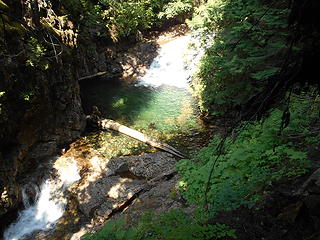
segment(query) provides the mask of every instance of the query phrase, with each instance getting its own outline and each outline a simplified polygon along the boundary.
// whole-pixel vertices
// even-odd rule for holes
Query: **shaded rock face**
[[[3,109],[0,119],[1,127],[0,134],[0,218],[4,214],[13,209],[17,208],[21,200],[20,180],[25,173],[32,170],[42,161],[49,158],[58,152],[62,145],[72,141],[79,136],[85,125],[85,120],[81,105],[79,89],[77,80],[73,75],[75,69],[68,64],[63,64],[62,60],[54,65],[48,71],[35,71],[35,69],[25,69],[16,63],[9,63],[0,69],[0,75],[8,77],[3,81],[11,84],[5,84],[5,99],[3,99]],[[21,87],[17,85],[29,78],[31,79],[32,85],[37,91],[37,97],[31,100],[22,99],[20,91]]]
[[[133,45],[127,45],[127,43],[119,44],[112,44],[108,46],[101,47],[96,45],[95,43],[91,43],[91,53],[86,50],[79,50],[77,54],[80,60],[79,62],[80,70],[80,78],[101,73],[106,73],[101,77],[98,78],[104,81],[121,78],[127,80],[133,80],[145,74],[146,70],[150,65],[157,54],[158,44],[155,42],[150,42],[144,41]]]
[[[17,208],[21,202],[21,192],[20,181],[28,171],[33,171],[41,162],[57,153],[63,144],[70,142],[79,136],[84,127],[85,119],[82,110],[78,82],[78,74],[73,51],[64,41],[60,42],[57,37],[52,36],[55,42],[47,43],[50,38],[44,27],[40,23],[40,18],[47,18],[52,11],[50,1],[31,1],[10,1],[5,11],[6,16],[15,16],[14,18],[8,17],[7,22],[18,27],[6,31],[5,38],[1,37],[0,66],[0,189],[0,231],[3,225],[1,219],[5,214]],[[59,56],[54,56],[57,49],[51,46],[57,46],[63,50]],[[35,54],[37,48],[41,54]],[[56,14],[49,17],[55,18]],[[53,19],[59,22],[59,18]],[[9,222],[7,218],[4,222]]]

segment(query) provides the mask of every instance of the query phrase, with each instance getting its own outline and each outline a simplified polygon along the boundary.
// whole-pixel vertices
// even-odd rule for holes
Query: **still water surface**
[[[126,86],[117,82],[87,82],[81,85],[84,103],[98,106],[104,117],[113,119],[123,124],[141,131],[152,137],[180,147],[185,143],[184,136],[200,131],[201,125],[197,119],[197,111],[194,105],[194,101],[189,88],[189,79],[194,70],[197,53],[188,49],[188,44],[191,39],[191,36],[184,36],[162,45],[159,54],[154,60],[145,76],[137,80],[134,85]],[[77,163],[71,159],[67,167],[68,171],[59,173],[58,177],[45,180],[37,194],[36,201],[31,203],[26,199],[25,210],[21,211],[18,220],[7,229],[4,236],[5,240],[17,240],[37,230],[45,231],[52,228],[65,211],[66,201],[63,194],[67,186],[80,179]],[[150,149],[141,143],[113,132],[99,132],[84,138],[90,145],[107,158],[123,155],[137,154]]]

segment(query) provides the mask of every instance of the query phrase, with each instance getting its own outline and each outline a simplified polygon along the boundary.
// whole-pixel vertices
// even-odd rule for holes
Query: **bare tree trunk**
[[[113,120],[109,119],[101,119],[96,115],[91,114],[88,118],[92,124],[99,126],[97,127],[103,130],[107,130],[110,129],[124,134],[137,140],[147,144],[153,147],[160,149],[180,158],[188,158],[188,156],[175,148],[167,144],[163,143],[151,138],[140,132],[120,124]]]

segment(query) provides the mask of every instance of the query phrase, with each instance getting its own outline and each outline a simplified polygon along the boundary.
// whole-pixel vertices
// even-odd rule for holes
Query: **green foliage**
[[[119,220],[117,221],[113,221],[108,223],[99,231],[93,234],[86,234],[83,238],[83,240],[121,240],[132,239],[136,239],[137,233],[137,232],[131,229],[126,229],[125,226],[125,221],[123,220]]]
[[[140,240],[155,240],[159,239],[168,240],[195,240],[218,239],[228,237],[236,239],[235,230],[231,229],[225,225],[217,223],[213,225],[206,224],[203,220],[199,220],[199,218],[192,217],[180,210],[175,209],[159,215],[152,213],[148,213],[140,220],[139,224],[132,227],[126,227],[125,222],[122,220],[108,222],[103,228],[103,229],[93,234],[87,235],[82,239],[85,240]]]
[[[156,239],[173,240],[202,240],[215,238],[218,239],[224,237],[228,237],[235,238],[235,231],[231,229],[225,225],[221,224],[210,225],[205,223],[203,219],[199,219],[194,217],[190,217],[190,214],[187,214],[180,210],[171,210],[161,215],[149,214],[145,215],[141,221],[140,229],[145,229],[143,234],[141,235],[141,239],[145,239],[152,240]]]
[[[282,178],[289,178],[306,173],[310,166],[310,162],[307,158],[306,147],[310,142],[320,141],[319,133],[311,139],[308,137],[302,138],[303,141],[293,141],[291,136],[307,136],[312,132],[311,123],[318,119],[319,109],[319,104],[306,96],[303,99],[295,98],[290,107],[291,113],[291,122],[280,135],[279,129],[281,124],[282,111],[278,109],[271,112],[269,117],[263,121],[258,121],[252,124],[247,124],[236,139],[228,138],[221,153],[220,158],[216,161],[219,154],[217,147],[221,140],[219,137],[215,137],[208,146],[204,148],[195,156],[195,160],[182,160],[177,165],[178,169],[182,176],[179,184],[185,198],[190,202],[204,202],[204,194],[211,169],[215,163],[213,175],[210,180],[209,189],[207,194],[212,213],[221,210],[228,210],[234,209],[242,205],[252,206],[259,197],[260,190],[269,184]]]
[[[150,1],[134,1],[132,0],[119,2],[114,0],[109,0],[104,2],[108,5],[108,9],[104,10],[102,14],[103,17],[106,22],[106,27],[108,28],[111,35],[114,40],[124,37],[128,36],[138,30],[146,29],[151,27],[155,20],[155,16],[153,11],[149,4],[146,4]]]
[[[169,4],[164,5],[163,10],[158,15],[159,18],[162,19],[170,19],[174,18],[178,16],[184,15],[190,13],[193,9],[193,1],[191,0],[183,0],[185,1],[180,0],[176,0],[174,1],[167,3]]]
[[[286,19],[288,10],[269,4],[267,6],[256,0],[237,0],[233,1],[225,0],[211,0],[205,5],[200,6],[196,11],[193,19],[188,25],[193,29],[202,32],[202,38],[206,39],[210,36],[215,36],[207,50],[205,55],[202,60],[198,75],[198,80],[193,83],[195,92],[199,99],[202,110],[219,115],[246,101],[251,97],[262,89],[266,81],[265,80],[279,72],[283,55],[287,47],[286,43],[287,29]]]
[[[82,26],[100,29],[96,31],[100,35],[110,36],[114,41],[118,41],[124,38],[159,24],[164,20],[169,19],[191,12],[193,8],[193,1],[191,0],[186,1],[176,0],[141,0],[143,1],[129,0],[120,1],[112,0],[103,0],[93,3],[93,1],[87,0],[78,1],[73,0],[62,3],[66,9],[66,14],[70,13]],[[101,26],[105,26],[104,30]]]
[[[28,42],[26,47],[27,49],[27,58],[26,65],[28,66],[35,67],[39,68],[43,70],[47,70],[49,66],[47,61],[44,57],[44,56],[46,52],[46,48],[42,45],[40,43],[38,40],[38,39],[31,37]]]

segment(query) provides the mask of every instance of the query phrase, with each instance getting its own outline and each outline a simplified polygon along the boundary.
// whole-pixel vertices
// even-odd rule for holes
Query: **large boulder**
[[[78,202],[79,208],[87,217],[89,219],[94,218],[103,221],[106,219],[116,211],[125,207],[140,194],[151,189],[154,183],[151,180],[156,178],[164,173],[174,172],[176,162],[172,155],[164,152],[158,152],[154,153],[146,153],[139,156],[129,156],[114,158],[108,161],[103,161],[96,156],[91,159],[91,166],[86,176],[82,179],[80,183],[73,191],[73,193]]]

